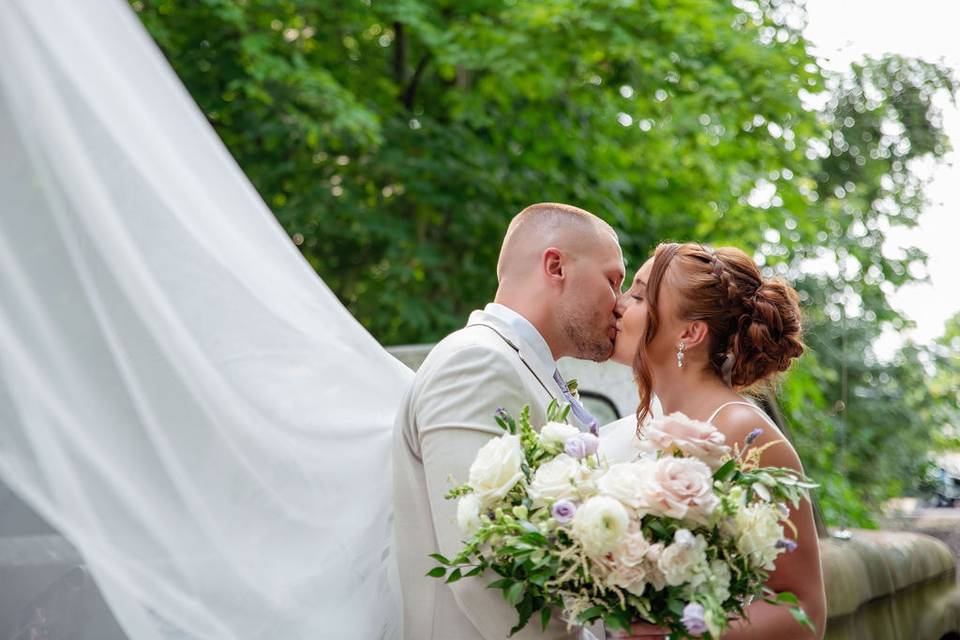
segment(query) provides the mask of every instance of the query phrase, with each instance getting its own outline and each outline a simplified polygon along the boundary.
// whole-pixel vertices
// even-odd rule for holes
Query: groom
[[[531,406],[531,424],[538,428],[546,422],[546,409],[551,400],[570,402],[570,396],[555,364],[563,355],[603,362],[611,356],[616,335],[614,309],[624,276],[624,263],[615,231],[606,223],[589,212],[565,204],[543,203],[524,208],[510,223],[504,239],[497,268],[498,289],[493,303],[471,314],[466,327],[444,338],[425,359],[397,418],[394,436],[395,536],[403,599],[404,640],[503,640],[518,618],[499,591],[485,587],[493,579],[469,578],[450,584],[424,575],[437,563],[427,556],[435,551],[453,558],[463,538],[456,521],[456,501],[444,500],[444,494],[455,485],[466,481],[475,453],[491,438],[503,434],[492,416],[499,406],[516,416],[527,403]],[[545,632],[533,622],[513,638],[575,638],[556,617]],[[583,429],[590,428],[590,416],[574,402],[575,422]]]

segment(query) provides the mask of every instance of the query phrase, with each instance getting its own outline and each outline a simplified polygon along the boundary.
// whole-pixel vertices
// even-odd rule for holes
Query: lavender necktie
[[[565,400],[570,404],[572,412],[580,423],[588,428],[590,432],[597,436],[598,432],[598,426],[596,420],[570,391],[568,386],[561,375],[559,370],[555,370],[554,379],[558,385]]]

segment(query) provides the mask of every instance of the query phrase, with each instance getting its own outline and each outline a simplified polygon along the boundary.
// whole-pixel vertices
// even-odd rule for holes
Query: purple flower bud
[[[561,524],[566,524],[571,521],[576,511],[576,506],[571,501],[564,499],[560,499],[553,505],[551,513],[554,519]]]
[[[746,445],[750,445],[764,432],[763,428],[758,427],[749,433],[745,440]]]
[[[582,433],[569,438],[566,440],[564,450],[566,454],[573,458],[580,460],[587,456],[587,445],[581,437]]]
[[[506,418],[507,414],[506,410],[502,407],[497,407],[495,411],[495,416],[502,418],[500,419]]]
[[[694,636],[699,636],[706,632],[708,629],[705,619],[705,610],[703,606],[697,603],[691,602],[684,607],[681,620],[688,632]]]
[[[586,455],[592,455],[597,452],[599,445],[599,437],[591,433],[581,433],[580,438],[584,443]]]
[[[599,436],[599,428],[596,420],[591,420],[588,426],[589,433],[594,434],[592,435]]]
[[[789,553],[795,551],[798,545],[794,540],[790,539],[781,539],[776,542],[775,546],[779,549],[783,549]]]

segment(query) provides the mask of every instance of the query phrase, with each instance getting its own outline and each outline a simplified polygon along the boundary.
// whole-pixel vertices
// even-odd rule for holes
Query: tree
[[[730,4],[701,0],[628,4],[594,0],[432,2],[399,0],[363,4],[276,0],[245,4],[216,0],[201,2],[159,0],[132,4],[236,158],[306,256],[350,310],[384,343],[433,341],[462,323],[467,312],[489,300],[496,285],[492,275],[505,223],[525,205],[542,200],[573,202],[598,213],[619,228],[627,254],[636,262],[662,237],[702,237],[757,245],[766,227],[782,228],[792,211],[807,209],[800,185],[788,176],[809,175],[815,166],[805,156],[805,140],[821,129],[815,114],[803,109],[799,92],[820,90],[821,76],[790,18],[793,3],[765,3],[745,12]],[[768,208],[750,205],[747,194],[776,173],[777,202]],[[806,224],[801,231],[808,242],[815,241]]]

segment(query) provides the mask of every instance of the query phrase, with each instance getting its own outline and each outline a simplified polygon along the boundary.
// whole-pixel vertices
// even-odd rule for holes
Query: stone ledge
[[[927,535],[905,532],[854,530],[851,540],[826,539],[821,541],[822,561],[826,586],[829,618],[834,618],[852,614],[868,603],[943,577],[953,578],[956,570],[955,560],[949,548],[941,542]]]

